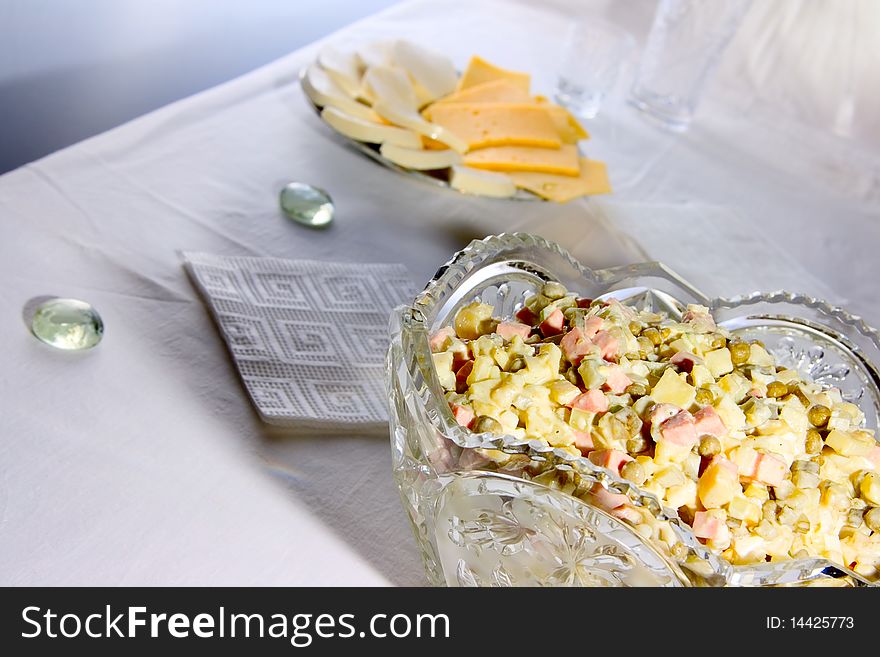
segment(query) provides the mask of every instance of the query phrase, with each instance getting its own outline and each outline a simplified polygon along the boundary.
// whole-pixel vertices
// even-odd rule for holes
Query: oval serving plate
[[[320,116],[323,107],[317,104],[310,98],[303,85],[308,67],[304,67],[299,74],[300,86],[306,101],[318,115],[319,120],[325,125],[338,140],[350,146],[360,153],[391,170],[416,180],[447,189],[460,194],[465,194],[453,188],[449,185],[449,169],[425,170],[416,170],[403,167],[385,158],[380,152],[380,145],[358,141],[340,133],[327,124]],[[544,199],[523,189],[518,189],[515,195],[501,200],[511,200],[541,202],[549,202]]]

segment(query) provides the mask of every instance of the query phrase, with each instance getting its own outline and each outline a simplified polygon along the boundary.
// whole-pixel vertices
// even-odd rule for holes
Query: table
[[[627,114],[623,104],[609,106],[607,130],[594,129],[593,155],[608,159],[618,192],[606,199],[558,205],[470,198],[404,179],[357,155],[332,136],[308,107],[296,83],[297,71],[314,57],[320,44],[314,44],[238,79],[162,109],[0,177],[0,237],[3,439],[0,443],[0,585],[180,585],[423,584],[421,564],[390,475],[388,435],[284,433],[261,424],[246,398],[221,339],[181,266],[180,251],[403,263],[420,284],[469,239],[507,230],[529,230],[560,241],[589,266],[599,267],[651,257],[663,259],[713,295],[790,286],[843,303],[880,324],[876,247],[880,246],[876,160],[818,136],[807,144],[788,123],[736,108],[723,81],[713,86],[691,132],[672,140]],[[451,53],[460,66],[473,52],[534,73],[535,88],[551,91],[559,35],[576,3],[549,3],[540,10],[526,3],[423,0],[394,7],[327,38],[345,44],[399,34]],[[108,331],[99,349],[83,354],[57,352],[30,337],[21,310],[29,299],[46,294],[84,298],[101,310]],[[338,221],[319,233],[290,224],[277,210],[277,192],[293,178],[327,188],[337,201]],[[606,13],[641,34],[650,22],[652,2],[592,3],[586,10]]]

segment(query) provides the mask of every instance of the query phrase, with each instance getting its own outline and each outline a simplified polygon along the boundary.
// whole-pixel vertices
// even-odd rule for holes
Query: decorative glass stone
[[[31,326],[33,334],[43,342],[57,348],[67,350],[82,350],[94,347],[101,341],[104,329],[101,317],[91,305],[81,300],[66,298],[52,298],[38,306],[32,319]]]
[[[287,217],[300,224],[311,227],[325,227],[333,221],[335,207],[329,195],[323,190],[304,183],[291,182],[282,189],[280,196],[280,205]]]

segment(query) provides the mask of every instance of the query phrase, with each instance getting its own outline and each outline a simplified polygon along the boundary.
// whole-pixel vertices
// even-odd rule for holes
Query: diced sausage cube
[[[602,485],[597,483],[592,488],[590,494],[590,501],[598,507],[604,510],[609,511],[620,507],[628,503],[629,499],[625,494],[613,493],[604,488]]]
[[[660,424],[660,435],[663,440],[677,445],[691,447],[698,442],[699,438],[693,417],[688,411],[681,411]]]
[[[670,363],[677,366],[681,371],[690,372],[693,370],[694,365],[702,362],[701,359],[692,353],[683,351],[679,351],[670,358]]]
[[[540,329],[543,336],[548,337],[561,333],[563,328],[565,319],[562,311],[556,308],[550,314],[540,325]]]
[[[606,380],[602,387],[610,392],[614,394],[621,394],[628,386],[632,384],[632,380],[627,376],[619,366],[607,367]]]
[[[783,460],[769,454],[760,453],[758,457],[755,471],[753,477],[757,481],[772,486],[778,486],[784,481],[788,468]]]
[[[594,443],[589,432],[579,431],[574,431],[575,437],[575,446],[581,451],[582,455],[587,455],[590,451],[594,449]]]
[[[578,365],[591,350],[593,346],[591,341],[585,337],[580,328],[575,327],[564,336],[560,342],[560,347],[566,359],[574,365]]]
[[[592,339],[602,328],[604,324],[604,320],[602,318],[595,316],[591,316],[585,320],[585,323],[583,331],[585,337]]]
[[[496,332],[506,340],[511,340],[515,335],[519,335],[524,339],[528,338],[531,332],[531,326],[524,323],[516,322],[502,322],[497,325]]]
[[[602,357],[606,360],[613,360],[617,357],[619,347],[618,340],[607,331],[605,330],[599,330],[592,339],[593,343],[600,348]]]
[[[525,306],[514,315],[520,321],[533,327],[538,317],[530,308],[529,308]]]
[[[455,335],[454,330],[451,326],[447,326],[440,329],[430,337],[430,347],[432,352],[436,352],[442,350],[447,340],[451,338]]]
[[[608,411],[609,403],[605,395],[599,390],[590,390],[581,394],[568,405],[572,408],[594,413],[600,413]]]
[[[590,461],[599,466],[607,468],[618,473],[625,463],[634,460],[627,454],[619,450],[611,449],[600,449],[590,452],[588,457]]]
[[[694,521],[692,526],[695,536],[707,540],[717,540],[721,539],[727,528],[725,523],[721,521],[718,517],[707,512],[699,511],[694,514]]]
[[[469,427],[475,418],[475,413],[471,407],[463,405],[453,404],[451,407],[453,412],[453,416],[458,424],[464,427]]]
[[[699,410],[694,416],[695,424],[698,436],[709,435],[719,437],[726,435],[727,430],[723,422],[718,414],[712,406],[708,405]]]

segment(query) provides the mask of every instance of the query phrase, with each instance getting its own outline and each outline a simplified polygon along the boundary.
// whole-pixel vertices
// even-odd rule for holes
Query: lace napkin
[[[391,308],[414,297],[416,290],[403,265],[342,263],[279,259],[264,257],[232,257],[193,252],[184,252],[185,267],[210,308],[256,409],[267,423],[313,429],[370,425],[385,426],[387,419],[387,396],[384,389],[384,358],[388,341],[388,325]]]

